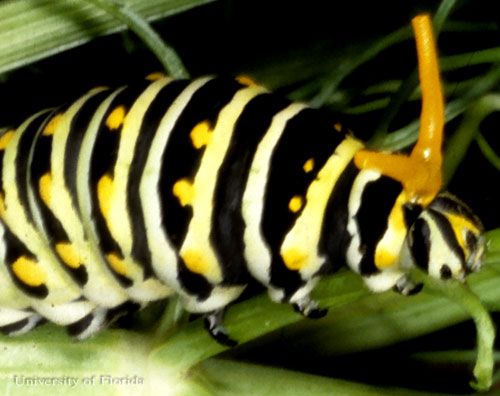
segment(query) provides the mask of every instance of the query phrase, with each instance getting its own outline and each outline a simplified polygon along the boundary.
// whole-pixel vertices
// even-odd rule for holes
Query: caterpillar
[[[235,345],[223,326],[224,309],[239,297],[252,278],[266,286],[272,300],[289,303],[305,317],[317,318],[327,313],[309,296],[318,279],[347,263],[375,293],[392,289],[406,296],[420,290],[407,273],[415,265],[436,278],[464,280],[466,275],[481,268],[485,246],[482,224],[465,203],[441,189],[441,151],[444,113],[437,61],[429,16],[423,14],[413,19],[423,100],[419,138],[411,154],[372,152],[326,112],[277,96],[246,78],[201,77],[190,81],[153,75],[141,83],[117,89],[95,88],[70,105],[37,113],[16,128],[5,131],[0,138],[0,330],[10,336],[24,333],[46,320],[65,327],[78,339],[89,337],[112,322],[119,315],[175,293],[180,295],[187,311],[204,314],[207,330],[219,343]]]

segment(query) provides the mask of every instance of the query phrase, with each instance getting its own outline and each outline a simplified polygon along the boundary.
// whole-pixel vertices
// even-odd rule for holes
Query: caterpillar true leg
[[[204,314],[204,323],[205,327],[211,336],[219,343],[226,346],[232,347],[237,345],[239,343],[237,341],[232,339],[228,334],[223,324],[225,309],[219,309],[214,311]]]
[[[294,303],[292,305],[295,311],[299,312],[302,315],[308,318],[313,319],[318,319],[324,317],[327,313],[329,309],[319,307],[318,303],[307,295],[303,297]]]
[[[401,277],[395,285],[393,289],[395,291],[403,295],[407,295],[407,296],[416,294],[421,291],[423,287],[423,283],[415,283],[406,275],[402,277]]]

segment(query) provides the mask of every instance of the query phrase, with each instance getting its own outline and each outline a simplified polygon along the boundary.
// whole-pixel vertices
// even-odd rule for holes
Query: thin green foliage
[[[496,169],[500,171],[500,157],[493,149],[488,143],[482,134],[477,134],[476,139],[477,142],[479,147],[483,154]]]
[[[311,99],[311,105],[317,107],[322,106],[329,102],[330,98],[332,97],[342,81],[356,69],[361,65],[372,59],[386,49],[403,41],[411,36],[411,31],[409,27],[403,27],[375,42],[366,44],[362,50],[358,47],[352,49],[350,54],[346,54],[327,78],[322,83],[322,89],[316,96]]]
[[[122,0],[123,8],[121,17],[117,18],[107,14],[107,12],[94,6],[85,0],[58,1],[48,0],[14,0],[0,2],[0,73],[21,67],[86,43],[100,36],[124,30],[127,26],[125,19],[133,22],[138,29],[148,29],[140,19],[152,21],[182,12],[194,7],[214,1],[215,0],[150,0],[146,1],[138,0]],[[182,71],[178,64],[172,72],[177,73],[176,68]],[[113,8],[108,1],[109,10]],[[169,50],[160,51],[169,54]],[[119,10],[114,14],[120,14]]]
[[[493,112],[500,111],[500,95],[496,94],[491,94],[481,98],[467,108],[465,112],[463,120],[453,137],[448,140],[445,155],[444,174],[445,180],[445,184],[447,184],[465,155],[469,146],[473,140],[479,136],[479,125],[484,118]],[[489,147],[487,158],[494,160],[494,151]],[[488,148],[487,144],[483,138],[481,142],[483,151]]]
[[[314,106],[323,106],[338,88],[340,84],[347,76],[355,71],[358,67],[372,59],[383,51],[412,36],[409,26],[396,31],[377,41],[368,45],[362,50],[357,49],[357,54],[351,57],[346,57],[341,61],[336,69],[331,72],[330,76],[324,83],[322,90],[312,99],[311,104]],[[451,11],[457,0],[442,0],[434,18],[434,24],[436,32],[439,33],[442,25]],[[401,86],[401,93],[396,95],[398,99],[394,103],[395,110],[390,110],[392,114],[386,114],[386,117],[392,118],[404,100],[413,90],[411,87],[416,85],[416,81],[415,76],[410,76],[408,81]]]
[[[130,29],[139,36],[142,40],[156,56],[163,65],[168,74],[175,78],[188,78],[189,74],[178,55],[172,47],[166,44],[164,40],[151,28],[147,22],[136,13],[128,7],[113,0],[86,0],[90,3],[105,10],[117,20],[122,22]]]
[[[449,300],[459,305],[473,318],[477,331],[477,357],[474,372],[475,380],[471,382],[471,386],[478,391],[485,391],[489,389],[492,383],[492,379],[494,364],[494,357],[493,353],[495,334],[495,328],[488,312],[477,295],[471,292],[469,288],[462,285],[457,282],[445,282],[428,277],[426,280],[426,286],[443,293]]]
[[[245,396],[268,395],[293,396],[329,396],[333,395],[354,396],[435,396],[431,393],[412,391],[399,388],[377,388],[349,381],[317,376],[309,374],[272,367],[264,367],[246,363],[229,361],[221,359],[209,359],[199,366],[199,375],[205,380],[204,384],[208,382],[213,394],[220,396],[229,396],[236,395]],[[255,384],[260,384],[256,388]]]
[[[319,321],[305,320],[285,306],[271,302],[266,296],[261,296],[234,306],[229,310],[226,320],[228,330],[243,343],[287,325],[279,336],[289,345],[312,354],[318,353],[324,356],[333,356],[361,350],[376,348],[416,337],[467,319],[469,314],[462,309],[455,296],[451,295],[454,304],[442,296],[442,285],[432,289],[428,287],[418,296],[406,298],[390,292],[372,296],[362,285],[358,275],[345,271],[321,281],[315,295],[321,304],[330,308],[329,316]],[[71,373],[80,379],[104,371],[118,376],[129,375],[141,375],[147,382],[141,391],[160,383],[164,386],[174,383],[192,390],[200,386],[196,373],[198,364],[226,349],[209,338],[200,320],[189,323],[182,324],[159,345],[151,343],[152,339],[146,334],[135,334],[129,331],[109,330],[86,342],[73,344],[61,328],[47,325],[25,336],[3,340],[4,352],[0,358],[0,366],[4,368],[4,380],[0,382],[0,390],[12,383],[12,374],[25,375],[35,372],[41,375],[45,373],[69,373],[66,367],[71,367]],[[494,274],[500,270],[500,261],[490,262],[484,270],[471,277],[470,284],[473,291],[486,303],[500,300],[500,291]],[[500,246],[500,229],[489,235],[493,248]],[[270,384],[255,382],[252,386],[257,395]],[[223,383],[218,383],[212,371],[211,377],[212,387],[224,389]],[[282,372],[283,378],[288,375],[291,382],[298,378],[295,372]],[[461,293],[456,284],[448,284],[452,294]],[[480,372],[489,370],[489,365],[481,366]],[[101,388],[95,387],[97,394],[110,394],[99,393]],[[319,383],[329,380],[318,378]],[[382,390],[368,387],[374,392]],[[481,363],[490,361],[488,356]],[[110,361],[116,365],[107,367]],[[190,379],[185,384],[182,379]],[[352,389],[358,389],[354,383]],[[472,312],[479,307],[472,307]],[[492,336],[485,336],[486,341]],[[369,331],[376,328],[377,332]]]

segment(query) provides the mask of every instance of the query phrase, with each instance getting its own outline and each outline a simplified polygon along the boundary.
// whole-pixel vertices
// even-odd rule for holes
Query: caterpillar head
[[[473,213],[470,208],[457,198],[449,193],[441,193],[422,211],[410,228],[407,235],[404,248],[410,259],[411,263],[419,267],[435,278],[448,279],[452,278],[464,281],[467,274],[480,270],[484,257],[485,245],[484,229],[479,219]]]

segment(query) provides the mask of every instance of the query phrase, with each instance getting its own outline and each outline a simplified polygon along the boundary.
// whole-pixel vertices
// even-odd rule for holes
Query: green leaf
[[[126,29],[126,25],[102,10],[82,0],[55,1],[51,0],[14,0],[0,3],[0,73],[17,68],[30,63],[85,43],[97,37]],[[125,7],[149,21],[153,21],[182,12],[192,8],[215,0],[150,0],[146,1],[138,0],[122,0]]]
[[[243,396],[273,395],[288,396],[329,396],[333,395],[354,396],[362,395],[367,396],[433,396],[433,393],[412,391],[403,389],[377,387],[336,379],[324,377],[271,367],[266,367],[240,362],[235,362],[219,359],[210,359],[199,366],[199,374],[205,383],[209,381],[212,394],[220,396],[238,395]]]
[[[445,178],[445,185],[450,180],[466,153],[469,146],[479,133],[479,126],[482,120],[491,113],[500,110],[500,95],[496,94],[490,94],[478,100],[469,107],[464,116],[462,123],[453,136],[448,141],[445,154],[445,160],[443,173]],[[482,147],[485,151],[487,143],[484,140]]]
[[[84,378],[94,375],[97,382],[101,375],[110,375],[114,378],[141,377],[145,384],[134,385],[138,395],[147,395],[150,389],[170,389],[175,395],[202,394],[207,391],[196,378],[197,364],[227,349],[213,341],[203,327],[201,319],[178,327],[173,334],[157,344],[157,338],[148,333],[137,334],[131,331],[107,330],[91,340],[75,343],[61,329],[51,325],[45,325],[21,337],[0,339],[1,348],[0,363],[1,370],[0,391],[17,395],[39,394],[34,391],[38,388],[14,384],[14,375],[28,377],[32,376],[56,378],[71,376],[79,378],[79,384],[72,394],[83,394],[90,389],[83,384]],[[281,328],[280,340],[297,348],[304,348],[311,355],[337,355],[389,345],[443,328],[467,319],[469,315],[457,304],[453,304],[435,291],[425,289],[420,295],[408,298],[392,293],[372,294],[363,286],[359,276],[347,270],[322,280],[314,295],[323,306],[330,308],[329,316],[317,321],[305,320],[287,306],[271,302],[265,294],[231,307],[226,318],[227,328],[231,335],[243,343]],[[488,233],[489,247],[487,264],[482,271],[470,277],[470,286],[490,308],[500,300],[499,276],[500,260],[496,257],[500,244],[500,229]],[[91,388],[95,395],[121,394],[122,386],[99,383]],[[68,386],[53,386],[45,385],[52,395],[66,394]]]
[[[61,395],[83,395],[91,393],[97,395],[119,395],[124,390],[141,395],[148,395],[145,391],[149,383],[130,383],[134,378],[139,382],[149,377],[147,370],[147,351],[150,347],[146,338],[129,332],[119,331],[107,331],[87,342],[75,343],[65,333],[63,329],[48,324],[27,335],[17,338],[2,338],[2,352],[0,382],[0,394],[5,395],[21,395],[25,396],[42,394]],[[129,384],[120,385],[112,382],[127,382],[127,376]]]
[[[483,154],[496,169],[500,171],[500,157],[489,144],[483,136],[481,133],[476,136],[476,140],[480,149]]]

